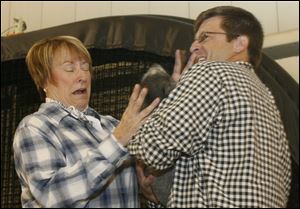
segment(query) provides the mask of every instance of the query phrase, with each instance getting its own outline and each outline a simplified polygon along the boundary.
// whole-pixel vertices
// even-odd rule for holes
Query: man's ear
[[[234,42],[234,52],[239,53],[248,49],[249,42],[249,38],[248,37],[244,35],[241,35],[237,37]]]

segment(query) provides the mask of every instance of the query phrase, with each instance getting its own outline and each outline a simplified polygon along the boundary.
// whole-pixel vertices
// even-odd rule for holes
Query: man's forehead
[[[220,25],[223,20],[223,16],[212,16],[214,17],[210,17],[202,21],[201,26],[200,24],[200,28],[202,25],[209,24],[213,24]]]
[[[221,29],[221,25],[223,18],[220,16],[216,16],[214,17],[209,18],[205,20],[204,20],[198,29],[198,30],[195,35],[195,36],[199,36],[204,32],[212,31],[214,32],[219,31],[223,31],[222,27]]]

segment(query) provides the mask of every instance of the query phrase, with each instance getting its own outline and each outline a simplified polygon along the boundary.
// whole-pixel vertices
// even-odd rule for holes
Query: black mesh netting
[[[36,111],[41,102],[39,95],[25,65],[24,59],[20,60],[13,60],[5,62],[1,62],[1,207],[5,208],[12,207],[20,207],[20,195],[21,191],[17,176],[14,169],[14,164],[12,146],[14,133],[17,126],[23,117]],[[165,67],[168,72],[172,72],[174,58],[160,56],[145,52],[135,52],[124,49],[102,50],[94,49],[89,51],[91,52],[93,62],[93,73],[92,92],[90,106],[95,108],[98,112],[104,115],[111,115],[119,119],[127,105],[130,94],[135,83],[138,83],[142,75],[149,67],[153,62],[158,63]]]
[[[100,113],[105,115],[107,114],[119,119],[127,105],[130,94],[135,83],[139,82],[143,73],[155,62],[161,64],[169,73],[173,70],[174,58],[160,56],[144,52],[135,52],[124,49],[115,49],[113,50],[107,50],[103,51],[99,50],[92,50],[91,54],[94,61],[92,93],[90,105],[96,109]]]

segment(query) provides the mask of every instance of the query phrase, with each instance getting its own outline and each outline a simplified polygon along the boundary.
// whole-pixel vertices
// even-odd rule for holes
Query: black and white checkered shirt
[[[175,89],[170,94],[159,106],[133,139],[128,147],[130,153],[145,161],[145,163],[158,169],[164,169],[175,165],[175,178],[169,200],[168,207],[285,207],[288,198],[291,178],[291,163],[287,140],[280,117],[273,97],[269,91],[256,75],[251,65],[245,62],[210,62],[206,61],[195,65],[185,73]]]

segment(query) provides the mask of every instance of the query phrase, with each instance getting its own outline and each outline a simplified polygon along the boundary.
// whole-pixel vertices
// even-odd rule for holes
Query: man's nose
[[[190,49],[190,53],[193,53],[199,50],[200,50],[201,46],[201,42],[200,44],[198,40],[194,40],[194,41],[191,46]]]

